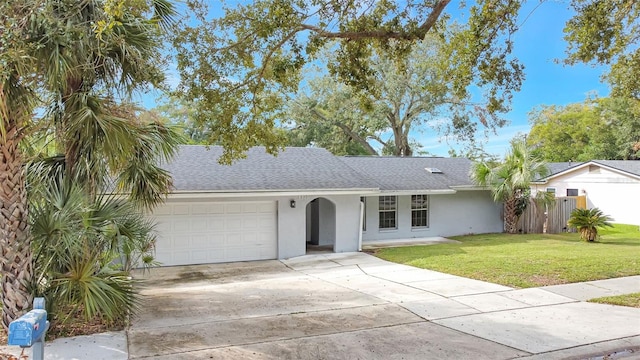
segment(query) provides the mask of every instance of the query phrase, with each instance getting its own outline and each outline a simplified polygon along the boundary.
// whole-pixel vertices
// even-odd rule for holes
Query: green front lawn
[[[638,226],[624,225],[617,225],[600,231],[601,236],[594,244],[581,241],[577,233],[553,234],[528,234],[520,235],[498,234],[489,234],[451,237],[462,243],[403,247],[380,249],[375,252],[376,256],[390,261],[486,281],[513,287],[525,288],[636,275],[640,274],[640,232]]]
[[[640,293],[633,293],[630,294],[615,296],[597,298],[588,300],[590,302],[607,304],[632,307],[640,308]]]

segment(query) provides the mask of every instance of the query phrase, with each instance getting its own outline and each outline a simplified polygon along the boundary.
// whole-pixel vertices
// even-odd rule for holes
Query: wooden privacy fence
[[[521,216],[519,220],[517,225],[519,232],[524,233],[543,233],[544,229],[545,221],[545,210],[544,205],[540,205],[535,202],[531,197],[527,206],[524,212]]]
[[[544,205],[537,204],[533,199],[529,199],[529,204],[519,220],[518,225],[519,232],[524,233],[551,233],[574,232],[576,231],[566,225],[572,211],[577,207],[586,208],[586,197],[580,196],[578,197],[557,197],[554,205],[550,205],[546,210]]]
[[[558,197],[556,200],[555,205],[549,206],[547,217],[546,232],[549,233],[575,232],[575,229],[570,228],[566,225],[571,213],[577,206],[577,199],[574,197]]]

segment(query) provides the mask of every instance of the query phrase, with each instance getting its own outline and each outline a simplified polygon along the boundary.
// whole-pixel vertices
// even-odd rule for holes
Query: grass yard
[[[524,288],[587,281],[635,275],[640,274],[640,231],[638,226],[624,225],[616,225],[600,231],[601,236],[594,244],[581,241],[577,233],[551,234],[525,234],[521,235],[499,234],[488,234],[450,237],[462,243],[390,248],[376,250],[375,255],[389,261],[519,288]]]
[[[588,300],[590,302],[607,304],[640,308],[640,293],[634,293],[630,294],[615,296],[597,298]]]

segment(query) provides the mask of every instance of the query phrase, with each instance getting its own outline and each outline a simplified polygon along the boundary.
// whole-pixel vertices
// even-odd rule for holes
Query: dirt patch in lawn
[[[530,281],[534,283],[538,286],[543,286],[558,285],[567,283],[567,282],[556,275],[533,275],[529,277]]]

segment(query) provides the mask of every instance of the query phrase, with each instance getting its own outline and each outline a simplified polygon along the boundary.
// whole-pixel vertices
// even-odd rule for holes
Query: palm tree
[[[151,0],[150,7],[155,11],[151,19],[142,19],[135,4],[129,11],[115,10],[115,15],[107,12],[101,1],[50,0],[64,26],[64,36],[49,36],[47,29],[42,32],[38,57],[45,60],[42,67],[47,69],[47,83],[52,99],[49,109],[49,117],[54,125],[52,129],[59,152],[64,155],[66,173],[84,183],[93,194],[109,185],[104,182],[111,177],[118,177],[118,189],[125,192],[133,190],[132,197],[151,207],[160,201],[159,195],[167,192],[171,185],[169,174],[151,165],[156,160],[151,157],[159,155],[166,160],[175,150],[178,137],[176,133],[158,123],[149,125],[140,123],[137,119],[138,109],[130,104],[118,102],[113,99],[128,98],[133,92],[150,84],[158,86],[163,77],[158,50],[161,45],[158,26],[167,26],[174,14],[173,6],[165,0]],[[137,177],[121,177],[119,173],[132,174],[126,169],[143,163],[138,168]],[[111,26],[102,26],[101,30],[96,31],[96,24],[103,24],[112,21]],[[84,47],[75,45],[84,42]]]
[[[609,221],[613,220],[609,216],[604,214],[599,208],[585,209],[576,208],[572,212],[568,221],[567,225],[578,230],[580,233],[582,239],[589,242],[594,242],[598,234],[598,228],[607,227],[612,227],[612,225]]]
[[[511,143],[511,147],[502,163],[489,163],[483,162],[475,163],[470,174],[476,184],[490,188],[495,202],[504,202],[504,216],[505,230],[509,233],[517,233],[517,222],[529,202],[530,192],[530,183],[536,179],[548,175],[549,171],[545,163],[534,155],[523,139],[514,139]]]
[[[51,117],[69,174],[83,172],[74,170],[78,167],[88,170],[105,162],[112,164],[125,157],[136,159],[144,142],[131,142],[129,147],[124,136],[106,137],[110,133],[127,134],[124,124],[133,122],[132,118],[124,119],[111,112],[115,108],[106,103],[111,99],[125,99],[141,86],[160,83],[162,75],[158,51],[162,26],[166,26],[175,11],[168,0],[145,0],[133,2],[121,2],[90,0],[23,0],[5,2],[0,3],[0,46],[3,50],[0,56],[0,147],[0,264],[2,268],[1,292],[2,302],[2,322],[5,327],[31,305],[31,295],[27,287],[32,275],[32,266],[25,186],[24,160],[19,146],[33,123],[32,115],[36,98],[34,89],[38,89],[38,98],[48,100]],[[166,190],[170,184],[166,176],[155,176],[159,183],[148,191],[137,192],[144,195],[158,195],[150,190],[159,189]],[[87,170],[89,188],[97,189],[106,173],[100,172],[94,176]],[[100,126],[106,136],[96,138],[94,133],[86,131],[91,124]],[[148,131],[150,139],[163,140],[159,132]],[[162,150],[161,154],[170,155],[168,148],[161,145],[151,150]],[[107,160],[101,157],[105,152],[117,155]],[[132,139],[141,132],[128,132],[128,139]],[[148,205],[160,200],[159,196],[152,196]],[[98,145],[105,151],[100,153],[94,151]],[[122,126],[111,128],[115,123]],[[142,186],[138,182],[134,188]]]
[[[35,283],[39,292],[48,298],[54,314],[70,310],[74,313],[83,313],[88,320],[98,316],[111,320],[120,320],[137,306],[137,298],[133,288],[134,281],[127,274],[134,265],[154,265],[148,263],[155,239],[152,223],[133,207],[133,203],[123,198],[110,195],[103,195],[93,198],[76,180],[65,177],[64,170],[56,163],[37,162],[29,165],[28,170],[30,189],[30,220],[36,279]]]
[[[20,149],[20,143],[24,136],[23,128],[28,123],[35,105],[35,98],[32,88],[34,80],[32,72],[33,59],[28,54],[34,48],[22,39],[27,25],[27,20],[33,11],[29,5],[21,2],[1,2],[0,7],[0,49],[0,88],[0,278],[0,297],[2,304],[2,323],[6,328],[10,321],[20,316],[23,311],[31,306],[32,298],[27,286],[33,272],[27,218],[27,199],[25,191],[25,180],[23,168],[23,155]]]

